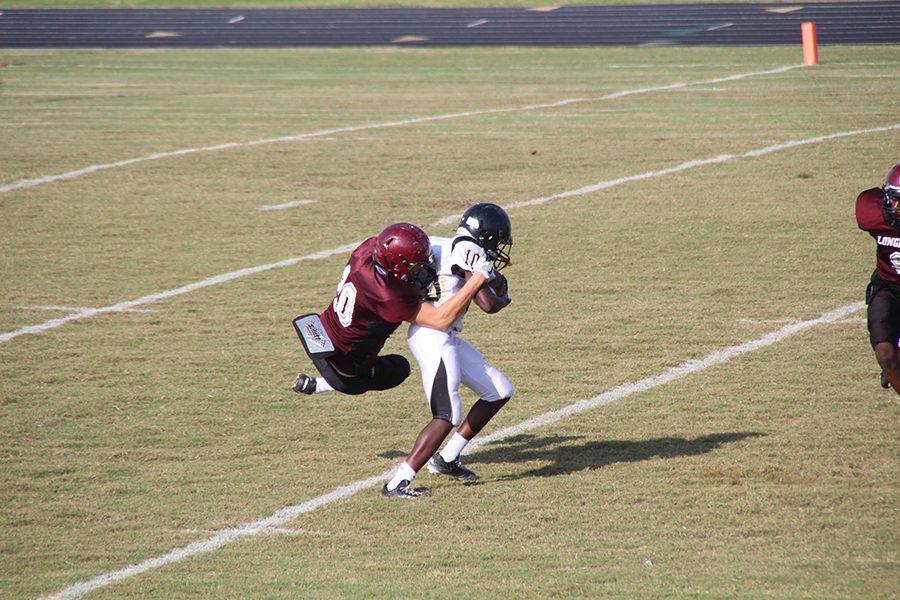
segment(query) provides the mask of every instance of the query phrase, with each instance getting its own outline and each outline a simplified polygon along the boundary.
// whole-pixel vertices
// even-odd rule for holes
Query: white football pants
[[[514,394],[514,389],[503,373],[485,362],[483,354],[453,331],[446,332],[412,324],[408,332],[408,344],[420,368],[424,391],[434,417],[450,421],[454,426],[458,426],[462,418],[461,401],[459,391],[460,383],[475,391],[481,400],[491,402],[510,397]]]

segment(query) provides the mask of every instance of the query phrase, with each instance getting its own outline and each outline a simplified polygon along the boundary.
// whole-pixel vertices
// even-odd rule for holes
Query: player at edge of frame
[[[883,187],[867,189],[858,195],[856,202],[856,215],[859,228],[869,233],[876,242],[876,266],[866,290],[867,324],[871,344],[881,370],[881,385],[885,388],[892,387],[900,395],[900,359],[898,355],[898,342],[900,338],[900,162],[889,170]]]

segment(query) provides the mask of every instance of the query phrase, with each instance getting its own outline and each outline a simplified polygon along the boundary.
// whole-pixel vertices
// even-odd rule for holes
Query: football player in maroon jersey
[[[429,237],[423,230],[409,223],[396,223],[384,229],[380,234],[365,241],[353,251],[339,283],[334,301],[319,315],[320,325],[335,350],[330,356],[312,359],[322,377],[312,377],[300,372],[292,386],[296,393],[311,394],[332,391],[355,395],[374,390],[386,390],[397,386],[407,378],[410,372],[409,360],[399,355],[377,356],[387,339],[404,321],[438,329],[447,329],[460,315],[483,284],[494,276],[493,264],[485,258],[475,268],[475,274],[458,295],[438,308],[424,301],[424,291],[434,275]]]
[[[876,241],[876,266],[866,292],[866,302],[868,306],[867,321],[871,344],[882,371],[882,386],[891,387],[900,395],[900,360],[898,356],[898,340],[900,336],[900,163],[890,169],[883,187],[868,189],[859,195],[856,202],[856,215],[859,228],[869,233]]]

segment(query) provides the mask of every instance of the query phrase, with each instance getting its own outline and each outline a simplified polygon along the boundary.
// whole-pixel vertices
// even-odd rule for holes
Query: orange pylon
[[[803,57],[803,63],[808,66],[818,65],[818,54],[816,28],[814,22],[803,22],[801,25]]]

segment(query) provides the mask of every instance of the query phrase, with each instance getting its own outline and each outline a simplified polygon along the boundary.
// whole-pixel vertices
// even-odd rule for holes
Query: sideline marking
[[[317,260],[353,250],[360,241],[303,256],[243,269],[219,275],[173,289],[148,295],[132,300],[105,307],[84,310],[37,325],[24,327],[11,332],[0,334],[0,345],[24,334],[36,334],[62,325],[69,322],[102,314],[116,312],[180,295],[245,276],[281,267],[291,266],[305,260]],[[900,123],[886,126],[842,132],[787,142],[736,155],[726,154],[711,158],[689,161],[673,167],[598,183],[548,196],[526,201],[516,202],[506,205],[507,209],[538,205],[562,198],[583,195],[629,182],[642,180],[682,171],[705,165],[725,162],[739,158],[755,157],[785,149],[827,140],[869,133],[883,132],[900,129]],[[451,223],[460,218],[461,214],[441,218],[430,226]]]
[[[262,206],[255,209],[257,211],[273,211],[296,207],[298,206],[311,204],[317,202],[313,200],[299,200],[277,205],[272,205]]]
[[[47,311],[80,312],[78,311],[91,310],[86,307],[55,306],[57,305],[42,305],[38,306],[17,306],[16,308],[24,310]],[[142,309],[130,308],[118,312],[125,312],[146,313],[157,312],[156,309]]]
[[[747,353],[773,344],[818,325],[840,320],[864,307],[864,303],[859,301],[823,314],[817,318],[789,324],[754,340],[715,351],[700,359],[685,361],[656,376],[625,384],[591,398],[574,402],[560,409],[541,414],[515,425],[504,428],[471,442],[467,450],[515,436],[535,428],[548,425],[574,414],[609,404],[627,396],[649,390],[717,365]],[[299,504],[284,508],[262,519],[218,531],[210,537],[171,551],[165,554],[73,585],[45,598],[56,600],[77,598],[95,589],[198,554],[211,552],[239,539],[269,533],[299,516],[331,503],[347,498],[364,489],[375,487],[393,474],[394,467],[383,473],[339,487],[330,492]]]
[[[0,185],[0,194],[62,180],[72,179],[91,173],[117,167],[122,167],[142,162],[177,156],[230,149],[296,141],[341,133],[402,126],[482,115],[554,108],[573,104],[616,99],[630,95],[675,89],[691,86],[733,81],[756,76],[778,74],[805,66],[801,64],[781,67],[771,70],[740,74],[700,81],[681,83],[622,91],[598,97],[566,99],[554,102],[503,108],[487,109],[427,116],[403,120],[336,128],[280,137],[268,138],[246,142],[233,142],[209,146],[154,153],[139,157],[108,163],[98,164],[56,175],[52,175]]]

